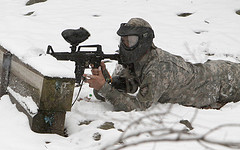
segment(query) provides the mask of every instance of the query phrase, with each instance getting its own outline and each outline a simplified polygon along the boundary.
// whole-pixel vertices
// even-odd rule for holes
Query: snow
[[[7,89],[8,91],[18,102],[32,117],[37,114],[38,110],[38,108],[37,104],[33,101],[32,97],[28,96],[27,97],[23,97],[18,93],[17,93],[9,87]]]
[[[55,52],[70,52],[69,45],[61,36],[61,32],[66,29],[76,29],[82,26],[91,33],[90,38],[81,44],[101,44],[103,48],[104,53],[114,53],[118,48],[119,37],[115,34],[121,23],[126,22],[133,17],[141,17],[147,20],[152,26],[155,32],[155,37],[154,41],[155,45],[167,51],[181,56],[188,61],[195,63],[204,62],[210,59],[221,59],[235,62],[239,62],[240,34],[240,16],[235,13],[240,7],[240,0],[163,0],[159,1],[149,0],[72,0],[49,0],[45,2],[27,6],[25,5],[28,0],[1,0],[0,11],[0,44],[17,56],[24,62],[35,68],[44,75],[49,76],[70,77],[74,77],[74,63],[70,62],[59,62],[54,58],[46,54],[47,45],[52,45]],[[70,112],[67,112],[65,126],[68,132],[68,138],[53,134],[42,134],[34,133],[30,128],[27,117],[22,113],[17,111],[15,105],[11,104],[8,95],[4,95],[0,101],[0,130],[1,134],[0,141],[0,150],[44,150],[48,149],[53,150],[74,150],[78,149],[91,150],[101,149],[105,146],[110,145],[119,139],[122,134],[121,130],[127,131],[124,135],[130,135],[138,131],[143,131],[148,129],[163,128],[163,124],[152,123],[150,125],[149,121],[161,119],[165,122],[165,126],[177,129],[182,129],[187,128],[178,122],[181,120],[193,120],[192,126],[195,128],[189,132],[197,135],[201,135],[213,128],[225,124],[240,124],[240,102],[236,103],[229,103],[220,110],[197,110],[193,108],[176,105],[171,106],[171,112],[164,116],[157,114],[165,111],[169,109],[169,104],[160,104],[144,112],[114,112],[111,104],[99,101],[93,96],[89,96],[93,91],[85,84],[80,95],[84,100],[77,101]],[[186,142],[169,142],[147,143],[126,148],[127,150],[166,149],[177,149],[181,150],[190,149],[201,150],[206,149],[198,143],[193,141]],[[240,142],[239,138],[240,128],[237,126],[228,126],[212,133],[208,137],[216,140],[236,142]],[[159,115],[150,117],[149,120],[144,120],[141,125],[133,126],[128,129],[129,124],[146,115],[155,114]],[[143,135],[123,141],[127,143],[152,138],[152,137],[144,133]],[[115,129],[103,130],[99,128],[105,122],[113,122]],[[111,62],[106,64],[108,69],[112,73],[117,62]],[[93,141],[93,135],[97,133],[101,134],[101,140],[97,141]],[[178,17],[179,13],[192,13],[192,15],[185,17]],[[91,121],[89,125],[78,125],[85,120]],[[75,100],[78,88],[75,88],[73,100]],[[19,97],[20,101],[24,101],[29,98]],[[27,104],[34,110],[38,109],[31,104]],[[223,147],[214,147],[217,149],[227,149]],[[32,15],[27,15],[30,11]],[[177,135],[172,135],[172,138]]]

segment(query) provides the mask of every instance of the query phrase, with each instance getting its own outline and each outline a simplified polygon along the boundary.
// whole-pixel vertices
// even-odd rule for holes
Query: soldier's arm
[[[138,84],[136,80],[132,77],[128,75],[127,76],[129,77],[126,77],[126,72],[130,71],[118,64],[113,73],[113,77],[112,78],[106,68],[104,63],[103,63],[100,65],[104,67],[101,68],[105,68],[102,71],[104,77],[107,83],[111,83],[111,86],[121,92],[131,93],[135,93],[137,90],[139,85]],[[100,94],[98,90],[93,89],[93,92],[96,98],[100,100],[105,101],[105,98]],[[93,71],[92,73],[94,73]]]
[[[134,95],[130,94],[126,92],[120,91],[114,87],[110,84],[106,83],[105,84],[99,91],[100,94],[105,97],[108,101],[114,105],[115,110],[131,111],[132,110],[144,110],[151,106],[153,102],[157,101],[158,96],[159,98],[160,91],[155,92],[157,86],[156,77],[155,73],[151,72],[150,72],[146,74],[144,79],[142,83],[139,88],[138,92]]]

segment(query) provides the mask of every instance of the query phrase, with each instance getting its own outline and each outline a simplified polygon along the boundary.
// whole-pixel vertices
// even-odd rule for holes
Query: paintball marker
[[[104,54],[102,50],[102,46],[100,45],[86,45],[78,46],[81,42],[85,41],[90,35],[90,33],[85,29],[81,27],[82,28],[76,29],[67,29],[62,32],[62,35],[65,40],[71,45],[71,52],[54,52],[52,46],[49,45],[47,49],[47,54],[51,54],[53,56],[58,60],[67,60],[74,61],[75,63],[75,74],[76,82],[77,84],[81,84],[83,79],[82,78],[82,74],[83,76],[85,68],[90,68],[90,65],[93,65],[93,68],[97,68],[100,66],[101,60],[108,59],[115,60],[119,60],[119,55],[117,54]],[[97,50],[95,51],[81,51],[82,48],[93,48]]]

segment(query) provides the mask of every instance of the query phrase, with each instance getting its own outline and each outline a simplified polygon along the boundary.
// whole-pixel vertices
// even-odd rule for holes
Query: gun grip
[[[93,64],[92,68],[99,68],[101,61],[102,60],[96,60],[92,62],[92,66]]]

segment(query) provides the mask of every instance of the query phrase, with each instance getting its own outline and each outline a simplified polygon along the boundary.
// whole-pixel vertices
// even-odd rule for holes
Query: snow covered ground
[[[82,44],[102,44],[104,53],[114,53],[118,46],[119,38],[116,33],[120,23],[126,22],[133,17],[141,17],[147,20],[152,26],[155,32],[155,36],[154,43],[159,47],[174,54],[180,55],[187,60],[195,63],[200,62],[204,62],[209,59],[222,59],[236,62],[240,62],[240,16],[236,12],[240,7],[240,0],[154,0],[53,0],[28,6],[25,5],[28,0],[0,0],[0,44],[17,56],[22,60],[48,76],[73,77],[74,64],[70,62],[61,63],[51,56],[45,54],[48,44],[52,45],[55,51],[70,51],[69,45],[61,36],[61,32],[66,29],[72,28],[76,29],[81,26],[85,28],[91,33],[91,37]],[[22,113],[18,112],[15,106],[12,105],[7,95],[3,96],[0,101],[0,150],[7,150],[98,150],[117,141],[124,133],[124,137],[140,131],[144,131],[148,129],[173,129],[176,131],[187,128],[178,121],[182,120],[187,120],[192,121],[193,130],[189,131],[191,136],[181,135],[181,138],[199,137],[211,129],[218,126],[225,124],[229,125],[213,132],[208,138],[222,143],[227,142],[236,142],[240,143],[240,127],[234,124],[240,124],[240,102],[236,103],[229,103],[220,110],[197,110],[193,108],[185,107],[178,105],[159,104],[144,112],[114,112],[110,103],[100,102],[93,97],[88,97],[93,91],[85,84],[80,95],[84,100],[76,102],[71,111],[67,113],[65,126],[68,132],[68,137],[63,137],[53,134],[40,134],[32,132],[29,126],[27,117]],[[147,143],[126,148],[133,150],[163,149],[161,150],[174,149],[182,150],[189,149],[201,150],[207,149],[195,141],[171,142],[178,134],[173,134],[166,137],[155,135],[160,133],[155,131],[152,136],[149,132],[121,142],[127,143],[145,140],[167,138],[169,141]],[[106,122],[108,122],[110,126],[114,124],[114,128],[107,130],[98,128]],[[148,119],[140,120],[141,124],[136,123],[129,127],[129,124],[144,116],[149,116]],[[113,72],[116,62],[106,64],[109,71]],[[182,13],[193,13],[186,17],[178,16]],[[227,148],[210,145],[218,150]],[[98,138],[101,134],[101,139],[97,141],[92,138]],[[161,114],[169,110],[171,111],[165,115]],[[73,99],[76,97],[76,92]]]

